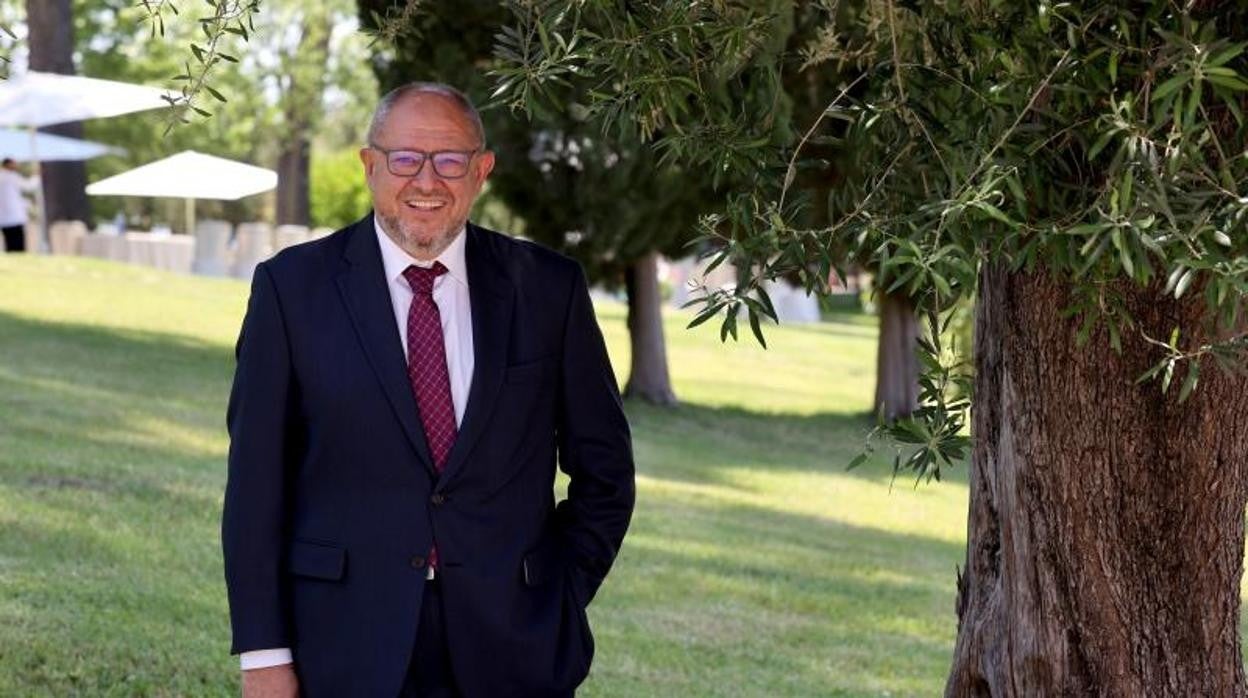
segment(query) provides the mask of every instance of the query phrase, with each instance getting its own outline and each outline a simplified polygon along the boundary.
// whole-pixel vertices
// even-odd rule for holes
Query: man
[[[227,417],[231,442],[222,529],[234,651],[242,654],[244,696],[569,696],[587,674],[594,647],[584,611],[610,567],[630,520],[635,491],[629,431],[580,267],[550,251],[466,223],[467,215],[494,163],[475,109],[459,92],[443,85],[415,83],[393,91],[378,104],[361,156],[375,213],[324,239],[289,249],[257,268],[237,350],[238,363]],[[570,477],[567,498],[554,506],[555,461]]]
[[[18,170],[16,162],[10,158],[4,158],[0,165],[0,230],[3,234],[4,248],[7,252],[25,252],[25,225],[27,221],[27,203],[21,192],[31,191],[38,185],[36,177],[23,177]]]

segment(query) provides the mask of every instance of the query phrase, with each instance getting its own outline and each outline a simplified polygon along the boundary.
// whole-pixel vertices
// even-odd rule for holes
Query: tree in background
[[[26,0],[29,44],[29,66],[31,70],[72,75],[76,73],[74,61],[75,38],[72,0]],[[85,192],[86,172],[82,161],[47,162],[41,166],[45,210],[47,221],[66,220],[91,221],[91,208]],[[42,128],[41,131],[74,138],[83,138],[83,126],[80,121]]]
[[[314,141],[325,157],[336,157],[343,149],[357,150],[366,126],[367,110],[360,108],[376,99],[377,88],[364,63],[366,55],[360,37],[351,25],[356,10],[351,0],[332,0],[312,3],[270,0],[265,6],[265,16],[257,26],[257,39],[262,45],[264,82],[276,90],[280,152],[277,159],[279,182],[276,199],[276,223],[307,225],[312,221],[310,195]],[[363,189],[361,169],[357,166],[351,178],[357,192]],[[335,113],[338,118],[322,129],[327,113]],[[343,116],[354,116],[354,123],[346,125]],[[358,210],[352,220],[363,214],[367,206]],[[329,183],[321,188],[343,186]],[[350,196],[348,202],[358,201],[358,197]]]
[[[1238,627],[1248,481],[1248,340],[1240,311],[1248,286],[1248,130],[1245,123],[1248,7],[1231,2],[903,3],[886,0],[853,2],[855,22],[839,23],[838,1],[818,3],[826,15],[826,40],[804,69],[829,70],[863,57],[870,68],[841,86],[790,154],[790,166],[773,169],[756,190],[725,202],[724,219],[743,221],[720,255],[751,271],[736,289],[709,293],[700,319],[718,316],[731,332],[743,308],[754,322],[769,310],[750,294],[762,278],[795,273],[817,289],[844,245],[880,269],[882,286],[916,299],[923,323],[920,409],[882,429],[900,444],[894,467],[933,478],[965,454],[970,382],[947,328],[964,298],[976,297],[974,414],[967,565],[958,578],[959,633],[947,696],[1113,695],[1185,696],[1246,694]],[[599,80],[595,107],[667,129],[652,143],[688,166],[720,164],[724,145],[709,139],[676,140],[673,133],[760,117],[700,101],[702,87],[679,82],[691,60],[736,81],[760,54],[690,43],[675,58],[645,44],[622,42],[637,4],[593,8],[616,14],[618,32],[583,32],[578,4],[516,2],[512,24],[537,47],[513,59],[504,98],[560,108],[547,94],[566,72]],[[841,138],[851,159],[828,225],[801,227],[787,196],[812,136]],[[678,3],[689,12],[666,29],[711,35],[772,16],[735,14],[735,5]],[[753,160],[752,143],[732,144],[738,158]]]
[[[781,80],[793,103],[793,124],[811,124],[817,121],[839,89],[872,68],[870,55],[839,50],[840,35],[829,26],[829,19],[838,27],[852,27],[869,20],[861,2],[829,3],[804,1],[794,3],[794,30],[788,41],[781,69]],[[920,328],[914,301],[903,291],[876,284],[872,289],[873,303],[878,319],[874,412],[887,420],[910,415],[918,407],[919,377],[918,343]],[[846,202],[843,193],[845,179],[862,176],[853,153],[836,133],[813,134],[807,141],[791,189],[806,196],[804,205],[792,211],[792,224],[811,229],[823,229],[833,224],[838,208]],[[833,239],[827,251],[836,259],[843,260],[845,271],[852,274],[856,268],[868,268],[878,279],[879,269],[871,266],[869,258],[856,252],[852,246]],[[835,64],[825,58],[829,50],[838,52]]]
[[[499,147],[521,164],[496,182],[493,189],[507,202],[525,201],[524,215],[533,223],[525,228],[530,237],[583,260],[590,277],[609,287],[622,283],[628,300],[627,324],[630,340],[630,368],[623,394],[655,404],[671,405],[677,402],[668,371],[661,311],[663,303],[658,276],[659,254],[675,258],[688,255],[687,243],[692,239],[698,216],[707,212],[710,187],[680,169],[660,167],[655,154],[644,148],[610,141],[578,122],[557,125],[545,119],[546,130],[515,129]]]
[[[279,107],[283,137],[277,162],[278,182],[276,201],[276,223],[306,225],[310,222],[309,185],[312,135],[322,110],[321,99],[325,89],[328,75],[326,69],[332,25],[332,14],[325,3],[300,3],[297,7],[287,6],[278,9],[277,25],[286,29],[278,32],[277,70],[271,74],[279,89]]]
[[[660,253],[674,258],[689,255],[698,217],[710,211],[716,185],[726,189],[729,178],[711,178],[665,161],[647,147],[632,124],[623,122],[606,126],[574,106],[591,103],[587,84],[567,75],[560,91],[572,109],[531,111],[527,121],[503,110],[486,109],[483,114],[493,149],[500,155],[488,191],[526,222],[523,234],[579,259],[594,282],[608,287],[623,286],[628,296],[631,364],[624,394],[665,406],[677,402],[667,367],[657,263]],[[383,86],[390,87],[415,79],[439,80],[465,89],[480,105],[488,102],[492,84],[487,72],[495,64],[494,41],[509,13],[497,2],[457,3],[454,8],[423,4],[407,15],[385,15],[395,4],[381,0],[360,0],[361,15],[376,28],[380,17],[383,37],[398,40],[377,53],[373,61]],[[735,94],[725,91],[714,97],[724,103],[764,98],[783,110],[783,95],[752,90]],[[788,125],[781,119],[753,125],[765,140],[784,136],[770,132],[769,125]],[[778,51],[787,35],[779,26],[769,39],[769,50]]]

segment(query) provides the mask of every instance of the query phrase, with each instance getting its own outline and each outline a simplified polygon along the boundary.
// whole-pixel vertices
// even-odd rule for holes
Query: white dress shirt
[[[379,221],[375,225],[399,336],[407,356],[407,319],[414,294],[403,273],[411,265],[429,268],[437,260],[449,270],[435,279],[432,292],[433,299],[439,310],[457,427],[462,423],[474,369],[474,353],[468,276],[465,253],[467,233],[462,229],[449,246],[435,260],[419,261],[410,256],[383,232]]]
[[[33,177],[24,177],[16,171],[0,168],[0,227],[7,227],[23,225],[27,222],[27,204],[25,199],[22,195],[22,191],[31,191],[37,187],[38,183],[37,179]]]
[[[413,259],[384,232],[379,221],[374,215],[375,228],[399,338],[407,356],[407,317],[414,294],[403,273],[411,265],[430,268],[436,260],[449,270],[435,279],[432,294],[440,315],[452,397],[457,425],[461,425],[473,376],[474,358],[470,300],[465,252],[466,244],[466,231],[462,229],[447,248],[434,260],[424,261]],[[265,668],[294,662],[289,647],[244,652],[240,654],[241,669],[245,670]]]

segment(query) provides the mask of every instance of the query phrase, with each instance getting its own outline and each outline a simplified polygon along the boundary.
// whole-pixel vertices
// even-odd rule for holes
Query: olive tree
[[[1238,627],[1248,479],[1248,384],[1241,305],[1248,286],[1248,165],[1244,107],[1248,6],[1224,0],[1060,3],[963,0],[935,3],[870,0],[799,3],[823,12],[824,30],[800,60],[771,57],[751,39],[785,16],[774,8],[724,2],[512,2],[514,31],[532,40],[499,76],[499,92],[517,108],[536,102],[556,109],[560,84],[569,73],[599,81],[582,108],[608,123],[626,122],[673,161],[711,173],[754,171],[703,228],[744,274],[736,289],[707,289],[698,323],[718,318],[725,335],[736,336],[740,317],[761,337],[761,319],[774,314],[757,289],[763,279],[792,274],[818,293],[846,248],[880,270],[882,287],[914,298],[923,321],[919,409],[880,428],[896,450],[894,468],[933,478],[971,452],[967,563],[958,576],[958,637],[947,695],[1245,695]],[[837,71],[858,64],[779,158],[760,134],[769,112],[752,104],[723,105],[705,97],[719,86],[773,71]],[[806,226],[790,189],[818,139],[837,141],[848,163],[825,225]],[[954,344],[947,326],[961,300],[975,299],[974,347]]]

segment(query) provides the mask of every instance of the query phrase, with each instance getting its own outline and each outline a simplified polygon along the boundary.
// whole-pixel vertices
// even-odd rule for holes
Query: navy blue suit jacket
[[[468,224],[466,242],[475,365],[466,411],[445,470],[436,477],[410,385],[371,216],[326,238],[287,249],[257,268],[237,349],[237,365],[227,416],[231,440],[222,532],[234,652],[290,646],[305,696],[396,696],[402,686],[415,638],[430,547],[437,538],[451,658],[456,680],[469,698],[565,694],[585,679],[594,649],[584,610],[611,566],[628,526],[634,502],[634,474],[629,431],[581,269],[575,262],[540,247]],[[553,491],[556,463],[571,477],[567,497],[556,506]]]

